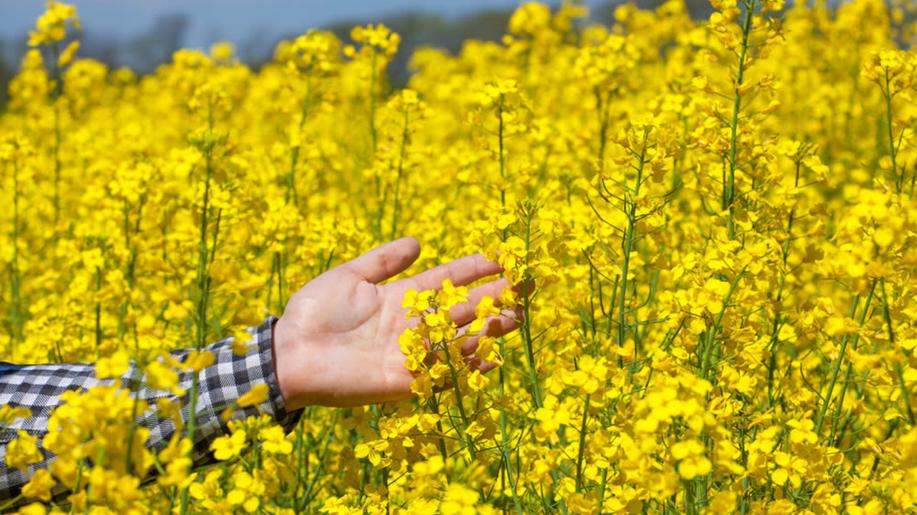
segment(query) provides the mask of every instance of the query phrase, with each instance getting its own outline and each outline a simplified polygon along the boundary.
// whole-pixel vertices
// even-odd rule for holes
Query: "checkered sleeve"
[[[270,316],[261,325],[247,329],[253,335],[247,354],[239,356],[232,351],[233,337],[218,341],[205,348],[216,356],[214,363],[200,372],[196,417],[197,428],[194,438],[193,462],[197,466],[214,461],[209,446],[214,439],[227,432],[227,423],[220,419],[221,412],[258,384],[267,384],[269,397],[259,405],[236,409],[231,419],[240,419],[260,413],[269,414],[289,432],[298,422],[301,411],[286,412],[274,370],[273,355],[273,327],[278,318]],[[0,502],[16,497],[34,472],[41,468],[47,468],[55,457],[42,447],[45,460],[30,466],[26,473],[6,466],[6,445],[23,430],[38,438],[39,444],[48,430],[48,422],[52,411],[61,404],[60,395],[67,390],[84,391],[95,386],[112,384],[119,379],[96,379],[94,365],[86,363],[15,365],[5,364],[0,370],[0,404],[29,408],[31,417],[17,420],[7,427],[0,428]],[[138,424],[151,430],[146,446],[157,452],[165,447],[175,431],[174,423],[167,417],[160,417],[155,410],[155,400],[166,397],[181,402],[183,420],[190,419],[190,393],[193,377],[191,372],[180,374],[179,386],[187,393],[180,399],[171,393],[148,388],[142,370],[132,364],[120,380],[122,388],[129,388],[149,403],[150,409],[137,419]],[[185,349],[171,352],[176,359],[183,360],[191,350]],[[58,499],[65,493],[58,488],[54,493]]]

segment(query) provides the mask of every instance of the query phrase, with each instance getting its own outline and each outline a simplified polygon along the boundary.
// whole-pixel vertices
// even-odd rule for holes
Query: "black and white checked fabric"
[[[285,410],[273,367],[272,334],[277,317],[269,316],[261,325],[247,329],[254,337],[248,344],[253,348],[243,356],[236,356],[232,350],[233,337],[223,339],[204,348],[214,354],[215,362],[200,372],[193,462],[197,466],[214,461],[209,446],[214,439],[226,433],[228,427],[220,418],[220,413],[256,385],[263,383],[269,386],[268,399],[260,405],[237,409],[231,419],[242,419],[262,412],[270,415],[289,432],[297,425],[301,410],[289,413]],[[59,395],[68,390],[85,390],[95,386],[113,384],[117,379],[97,380],[94,365],[86,363],[26,365],[0,364],[0,405],[22,406],[31,409],[32,417],[17,420],[8,427],[0,428],[0,502],[18,496],[22,487],[36,470],[48,467],[55,457],[44,449],[45,461],[30,466],[27,474],[6,466],[6,446],[22,429],[41,439],[47,433],[50,414],[61,403]],[[150,409],[136,420],[151,431],[146,446],[156,451],[164,448],[176,430],[173,421],[155,414],[155,400],[163,397],[178,400],[173,393],[148,388],[142,378],[143,371],[132,364],[120,380],[123,388],[129,389],[133,380],[135,393],[150,404]],[[190,393],[192,373],[182,373],[179,386]],[[182,417],[187,422],[190,414],[189,393],[182,398]],[[191,349],[172,351],[177,360],[183,361]],[[58,487],[54,490],[55,498],[60,498],[64,492]]]

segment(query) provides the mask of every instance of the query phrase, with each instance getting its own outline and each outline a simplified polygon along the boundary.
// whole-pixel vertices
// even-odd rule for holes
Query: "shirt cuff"
[[[299,409],[289,413],[286,409],[275,370],[273,347],[273,327],[279,319],[275,316],[270,316],[256,329],[258,350],[262,366],[262,375],[269,388],[268,400],[261,407],[263,411],[272,413],[275,419],[288,433],[292,431],[298,423],[303,410]]]
[[[221,416],[223,410],[236,404],[240,397],[259,384],[266,384],[268,388],[267,398],[259,404],[235,409],[229,420],[239,420],[262,413],[269,415],[289,433],[295,428],[301,417],[302,409],[289,412],[285,407],[275,372],[273,350],[273,327],[279,318],[269,315],[260,325],[247,329],[254,337],[248,344],[248,352],[240,356],[233,353],[233,341],[231,337],[214,343],[203,349],[214,354],[215,360],[212,365],[201,370],[199,377],[199,390],[196,411],[197,429],[194,436],[194,463],[199,464],[211,461],[210,445],[214,439],[228,433],[228,425]],[[190,417],[190,403],[185,400],[181,415],[186,422]],[[150,439],[164,443],[168,440],[167,435],[156,435],[155,430]],[[181,387],[190,392],[190,373],[183,378]]]

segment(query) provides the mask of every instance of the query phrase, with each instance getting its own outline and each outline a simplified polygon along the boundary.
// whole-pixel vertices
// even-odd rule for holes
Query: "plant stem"
[[[505,184],[506,177],[505,162],[504,131],[504,120],[503,116],[504,98],[503,94],[501,94],[499,99],[498,108],[498,139],[499,161],[499,167],[501,180],[500,191],[501,207],[505,209],[506,205]],[[504,230],[504,241],[506,235]]]
[[[530,392],[536,409],[542,407],[542,402],[539,385],[531,333],[531,318],[530,314],[531,304],[531,292],[529,272],[529,261],[531,237],[531,220],[532,214],[529,210],[526,214],[525,251],[524,266],[526,271],[522,286],[523,294],[523,320],[521,326],[520,331],[524,344],[529,371],[531,386]]]
[[[622,348],[625,344],[626,330],[626,298],[630,260],[630,256],[635,242],[637,197],[642,183],[642,175],[645,164],[648,133],[648,129],[644,134],[641,152],[639,158],[636,179],[633,194],[633,199],[628,203],[625,195],[625,203],[624,207],[627,218],[627,227],[624,238],[619,296],[617,334],[618,338],[617,345]]]
[[[290,164],[286,179],[287,189],[284,199],[288,202],[292,201],[294,206],[298,205],[298,197],[295,184],[295,173],[301,151],[299,145],[291,149]],[[300,116],[297,127],[297,130],[301,133],[311,109],[311,95],[312,91],[311,74],[308,74],[306,82],[306,92],[301,103]],[[298,139],[301,134],[297,134]]]
[[[395,239],[397,232],[397,224],[400,208],[400,186],[404,168],[404,163],[409,132],[409,113],[406,107],[404,113],[403,128],[399,154],[399,159],[397,169],[397,173],[394,188],[393,210],[391,222],[390,239]]]
[[[755,4],[755,0],[745,2],[745,10],[742,28],[742,40],[737,73],[735,83],[735,95],[733,101],[733,110],[730,128],[731,135],[728,161],[729,167],[728,171],[727,184],[724,184],[723,203],[723,208],[728,208],[729,212],[728,219],[728,231],[730,240],[735,238],[734,216],[735,188],[735,174],[737,166],[739,117],[742,97],[739,91],[743,85],[748,47],[748,43]]]
[[[206,340],[207,312],[209,284],[208,267],[210,250],[207,243],[209,219],[209,202],[211,182],[213,170],[212,154],[214,142],[212,138],[213,132],[212,107],[208,112],[208,133],[204,148],[205,160],[204,196],[200,214],[200,233],[197,278],[197,305],[195,325],[196,332],[195,339],[195,349],[200,350],[205,346]],[[189,395],[189,418],[187,424],[187,435],[192,445],[190,452],[193,458],[195,435],[197,428],[196,413],[199,390],[199,378],[197,372],[192,371],[192,380]],[[188,495],[188,489],[184,488],[182,492],[181,512],[186,513],[189,500]]]
[[[457,372],[450,356],[450,349],[447,343],[444,347],[445,360],[450,371],[453,389],[457,406],[463,425],[462,432],[465,438],[468,450],[472,460],[476,457],[476,452],[473,437],[465,431],[470,423],[464,408],[463,398],[458,379]]]
[[[507,418],[504,403],[500,402],[500,415],[501,441],[499,445],[503,465],[503,469],[510,484],[512,494],[515,508],[518,515],[522,514],[521,504],[516,489],[516,484],[513,478],[511,462],[509,458],[508,451]],[[504,369],[501,365],[499,372],[500,379],[499,390],[501,401],[505,399],[505,386]],[[502,357],[505,344],[502,337],[499,342],[501,355]],[[501,490],[501,496],[505,490],[505,486]]]
[[[909,421],[912,426],[915,424],[915,416],[910,403],[910,393],[904,381],[902,366],[900,362],[895,362],[895,371],[898,378],[901,392]],[[883,313],[887,328],[887,331],[890,343],[894,346],[896,342],[887,294],[885,284],[884,276],[880,281],[883,300]]]
[[[53,111],[54,133],[54,137],[52,149],[52,155],[54,164],[53,173],[53,194],[54,222],[55,226],[59,220],[60,214],[60,182],[61,162],[59,154],[62,138],[60,123],[60,109],[58,100],[62,92],[62,75],[58,59],[59,55],[59,50],[56,42],[50,46],[53,62],[52,68],[54,83],[54,87],[51,92]]]
[[[101,302],[97,298],[95,308],[95,353],[97,361],[100,356],[100,348],[102,339],[101,320]],[[102,279],[101,274],[101,269],[96,266],[96,282],[95,286],[97,296],[101,288]]]
[[[590,395],[586,393],[583,406],[583,415],[581,419],[579,447],[576,470],[576,491],[580,493],[582,485],[582,468],[585,451],[588,415],[590,404]]]
[[[375,156],[377,145],[377,131],[375,122],[376,100],[377,63],[377,54],[375,49],[373,49],[371,59],[370,91],[369,92],[369,125],[371,140],[371,146],[372,156]]]
[[[887,128],[889,143],[889,149],[892,168],[891,170],[896,192],[899,193],[901,192],[902,183],[898,176],[897,169],[897,150],[894,138],[893,127],[892,95],[890,89],[890,79],[888,73],[888,68],[885,68],[884,80],[885,84],[883,91],[885,103],[887,119]]]
[[[746,268],[743,268],[736,276],[732,283],[724,299],[722,308],[715,318],[713,327],[709,328],[705,338],[704,353],[701,370],[701,377],[712,382],[715,377],[716,367],[712,364],[713,348],[715,345],[715,338],[721,326],[721,322],[729,303],[738,283],[744,275]]]
[[[815,433],[819,435],[823,425],[825,416],[831,401],[831,397],[836,383],[841,363],[843,359],[849,339],[849,335],[845,335],[843,339],[832,369],[832,373],[824,399],[823,403],[817,414],[815,422]],[[866,316],[873,298],[876,284],[876,280],[873,280],[862,311],[859,322],[861,327],[865,320]],[[846,383],[843,388],[846,389]]]
[[[19,245],[20,231],[19,208],[19,166],[18,159],[13,159],[13,211],[12,232],[13,248],[11,266],[11,290],[12,300],[10,308],[11,328],[11,337],[9,343],[8,355],[13,356],[13,343],[23,341],[23,315],[21,293],[21,273],[19,267]]]

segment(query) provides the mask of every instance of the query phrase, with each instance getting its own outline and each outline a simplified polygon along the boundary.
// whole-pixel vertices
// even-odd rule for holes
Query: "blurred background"
[[[310,28],[330,30],[347,42],[350,27],[361,24],[383,22],[402,36],[402,44],[390,70],[393,86],[402,86],[408,77],[407,63],[414,49],[420,46],[432,46],[456,52],[464,39],[497,40],[503,35],[510,15],[521,0],[459,0],[444,1],[422,0],[192,0],[71,0],[65,3],[76,5],[81,22],[79,55],[99,60],[113,67],[129,67],[141,74],[151,72],[161,63],[169,61],[172,53],[179,48],[197,48],[206,50],[217,41],[232,41],[240,59],[254,69],[270,59],[277,41],[298,35]],[[5,103],[8,81],[17,68],[27,48],[28,33],[45,7],[44,0],[0,0],[0,107]],[[623,0],[579,0],[590,9],[592,20],[610,24],[614,8]],[[711,12],[708,0],[688,0],[689,10],[694,17],[706,17]],[[640,8],[654,8],[662,0],[635,0]],[[559,1],[548,2],[556,6]]]

